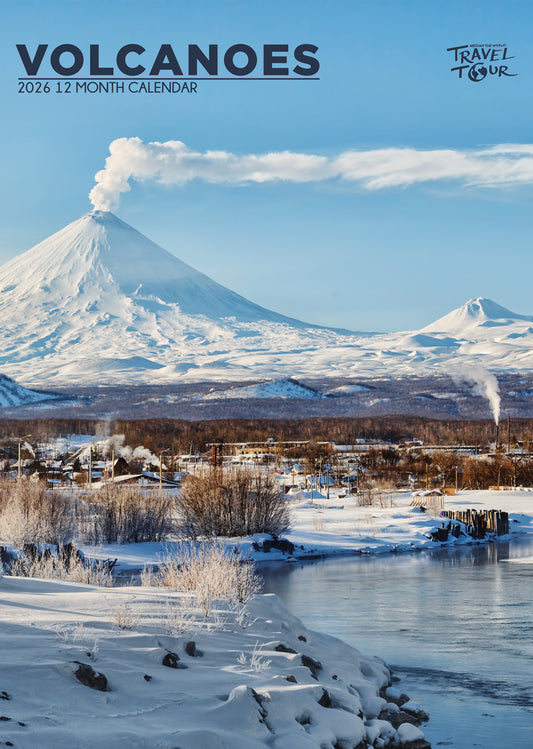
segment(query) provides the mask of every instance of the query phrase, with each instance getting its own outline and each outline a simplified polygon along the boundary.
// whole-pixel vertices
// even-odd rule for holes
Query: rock
[[[262,551],[265,553],[269,553],[271,549],[275,549],[279,550],[283,553],[293,554],[295,547],[291,542],[285,539],[266,539],[262,545]]]
[[[280,652],[286,653],[295,654],[298,652],[292,648],[280,643],[275,647],[275,651]]]
[[[74,675],[84,685],[99,691],[108,691],[108,684],[107,679],[104,674],[96,672],[90,665],[81,663],[77,661],[74,662],[80,664]]]
[[[332,701],[330,696],[326,689],[323,689],[323,693],[318,703],[319,704],[323,707],[327,708],[331,708],[332,706]]]
[[[409,723],[405,723],[400,725],[397,731],[397,738],[401,749],[431,749],[430,744],[426,741],[423,733],[416,727]]]
[[[293,683],[297,683],[297,681],[294,675],[291,674],[286,676],[286,681],[289,682]]]
[[[203,652],[197,649],[195,641],[188,641],[185,646],[185,650],[186,654],[192,657],[203,657]]]
[[[145,674],[143,677],[146,682],[148,682],[152,680],[152,676]]]
[[[380,689],[380,696],[388,701],[396,704],[401,707],[401,706],[410,701],[409,696],[390,686]]]
[[[298,640],[305,642],[307,642],[307,638],[303,635],[299,635],[298,638]]]
[[[305,667],[309,668],[312,674],[315,679],[317,678],[316,673],[323,668],[320,662],[307,655],[302,655],[301,658],[302,663]]]
[[[0,699],[6,700],[10,700],[10,698],[7,692],[3,691],[1,691],[0,694]]]
[[[162,661],[162,665],[166,667],[177,669],[179,660],[180,660],[178,655],[170,651],[168,651],[163,657]]]
[[[423,708],[417,703],[410,699],[409,701],[402,704],[401,707],[402,711],[414,716],[421,722],[425,722],[429,720],[429,716],[424,708]]]

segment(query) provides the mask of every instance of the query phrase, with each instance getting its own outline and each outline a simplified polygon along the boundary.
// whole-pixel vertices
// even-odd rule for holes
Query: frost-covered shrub
[[[26,543],[44,543],[63,545],[72,541],[76,526],[73,502],[70,496],[50,489],[38,482],[20,481],[1,481],[0,486],[0,539],[20,548]]]
[[[50,579],[54,578],[68,580],[107,587],[112,587],[112,576],[108,565],[102,562],[93,562],[80,558],[73,549],[67,555],[60,547],[59,554],[42,554],[33,558],[22,556],[10,565],[9,576],[15,576]]]
[[[176,554],[166,557],[160,564],[159,572],[155,577],[156,584],[193,595],[205,616],[209,614],[213,601],[222,600],[232,603],[245,603],[249,597],[260,591],[261,585],[252,563],[244,560],[238,551],[230,551],[215,543],[204,543],[196,545],[182,544]]]
[[[189,476],[185,481],[183,487],[176,500],[176,509],[182,532],[193,539],[202,536],[244,536],[262,533],[278,536],[290,527],[290,510],[283,494],[275,478],[268,474],[244,471],[228,474],[221,470],[215,470],[204,476]]]
[[[132,486],[111,486],[104,489],[96,490],[85,496],[83,509],[79,510],[80,532],[83,538],[92,543],[120,543],[158,541],[164,540],[173,529],[174,525],[173,513],[174,507],[174,498],[168,492],[153,490],[143,492],[140,488]]]

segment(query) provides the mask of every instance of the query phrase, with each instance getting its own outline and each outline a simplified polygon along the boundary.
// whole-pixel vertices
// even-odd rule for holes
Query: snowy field
[[[199,613],[188,615],[189,600],[184,595],[151,588],[103,589],[70,582],[4,577],[0,582],[0,745],[31,749],[94,749],[121,749],[137,747],[195,749],[300,749],[366,746],[426,746],[422,732],[409,722],[410,716],[422,714],[422,708],[389,686],[389,672],[379,658],[365,657],[338,639],[308,631],[275,596],[256,596],[243,608],[214,610],[206,620]]]

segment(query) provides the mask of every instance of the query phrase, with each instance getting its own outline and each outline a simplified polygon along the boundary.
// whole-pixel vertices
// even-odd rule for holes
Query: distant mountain
[[[21,386],[5,375],[0,375],[0,408],[15,407],[48,401],[56,398],[53,394],[41,393],[30,390]]]
[[[421,329],[420,333],[443,333],[447,335],[456,335],[463,336],[473,328],[488,328],[505,326],[520,321],[533,322],[533,317],[516,314],[487,298],[479,297],[468,300],[465,304]]]
[[[223,390],[221,389],[215,389],[211,392],[201,397],[202,400],[231,399],[270,399],[274,398],[289,399],[321,399],[326,397],[324,394],[291,378],[285,378],[285,379],[239,387],[234,387]]]
[[[110,213],[93,210],[0,268],[0,371],[25,384],[43,386],[195,382],[199,381],[282,380],[289,378],[336,376],[344,378],[379,375],[399,377],[439,369],[445,373],[461,364],[476,363],[491,369],[533,369],[533,317],[516,314],[485,298],[475,298],[418,331],[385,334],[355,333],[318,327],[258,306],[189,266]],[[269,398],[269,387],[259,386]]]
[[[163,249],[109,212],[92,211],[0,268],[0,366],[10,373],[27,381],[94,382],[172,380],[184,372],[198,367],[197,360],[203,358],[203,364],[215,372],[229,365],[218,357],[220,353],[241,348],[235,339],[243,338],[262,350],[269,346],[269,340],[280,341],[283,349],[309,345],[320,328],[282,315],[255,304],[204,275]]]

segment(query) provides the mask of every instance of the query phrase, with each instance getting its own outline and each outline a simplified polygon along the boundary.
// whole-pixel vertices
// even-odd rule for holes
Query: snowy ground
[[[239,545],[245,556],[249,553],[256,562],[288,561],[314,556],[361,553],[370,554],[393,552],[417,551],[449,545],[459,545],[488,542],[474,540],[468,536],[452,537],[445,543],[433,542],[428,536],[433,529],[448,521],[430,512],[425,513],[410,505],[412,498],[411,493],[398,493],[386,494],[371,507],[359,507],[356,496],[343,496],[341,492],[331,490],[329,499],[315,491],[311,502],[311,492],[299,492],[290,499],[293,519],[292,529],[283,536],[295,546],[293,554],[272,548],[268,553],[256,550],[254,544],[261,546],[267,536],[227,539],[226,543],[231,546]],[[500,538],[508,540],[510,536],[533,531],[533,490],[514,491],[461,491],[455,496],[445,497],[445,510],[481,509],[499,509],[509,513],[510,534]],[[171,541],[163,544],[157,543],[101,546],[97,549],[84,547],[84,552],[90,556],[119,559],[118,570],[141,569],[144,565],[156,564],[167,551],[172,553],[178,543]]]
[[[0,581],[0,745],[28,748],[151,747],[190,749],[326,748],[403,746],[418,749],[426,745],[419,729],[407,721],[422,708],[392,689],[384,693],[390,675],[380,659],[366,657],[334,638],[308,631],[275,596],[255,596],[244,609],[215,608],[206,620],[183,594],[153,588],[125,587],[106,589],[69,582],[3,577]],[[273,549],[268,554],[253,548],[267,538],[227,539],[226,544],[248,548],[257,561],[291,560],[316,555],[420,550],[440,546],[427,537],[442,520],[410,506],[411,494],[384,495],[380,506],[358,507],[356,498],[331,491],[329,500],[317,494],[292,498],[293,528],[285,537],[296,546],[292,554]],[[511,534],[533,532],[533,491],[517,490],[512,492],[468,491],[446,499],[446,509],[501,509],[510,513]],[[178,542],[103,547],[90,550],[95,557],[117,557],[122,572],[155,563]],[[81,663],[106,677],[106,691],[96,691],[76,678]],[[477,543],[463,537],[450,539],[449,544]],[[166,656],[177,668],[163,666]]]
[[[426,746],[422,732],[408,721],[423,708],[389,688],[389,673],[380,659],[365,657],[338,639],[308,631],[275,596],[255,596],[243,610],[219,610],[205,620],[200,613],[187,617],[189,600],[182,594],[151,588],[98,588],[70,582],[4,577],[0,582],[0,745],[30,749],[149,748],[212,749],[301,749],[346,747]],[[80,681],[75,672],[90,674]]]

